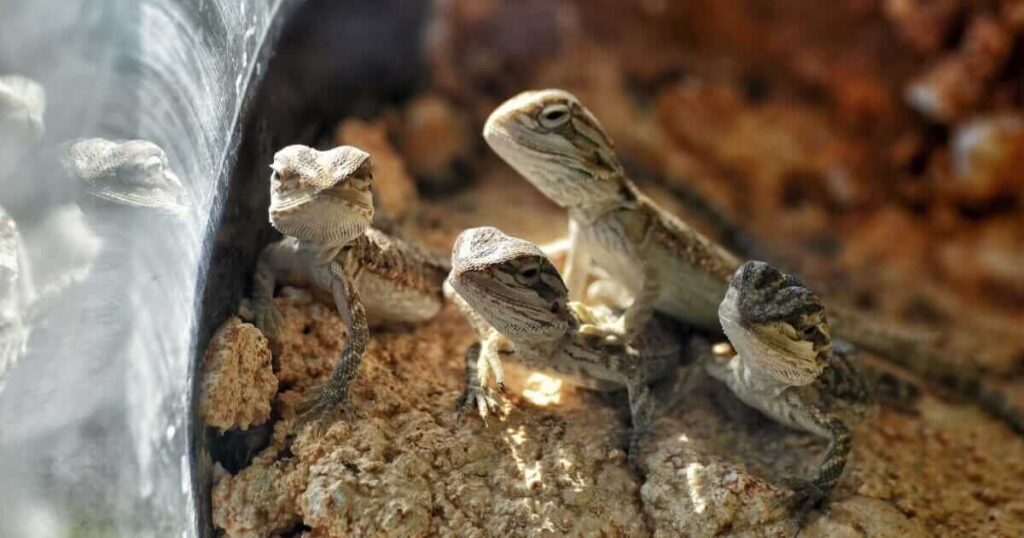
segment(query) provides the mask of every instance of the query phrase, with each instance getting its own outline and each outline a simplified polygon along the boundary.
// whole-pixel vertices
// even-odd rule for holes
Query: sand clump
[[[205,423],[222,431],[233,429],[245,430],[253,425],[265,423],[270,416],[271,402],[278,390],[278,381],[272,370],[270,349],[267,341],[257,328],[233,316],[219,328],[211,340],[203,361],[200,415]]]
[[[353,145],[362,149],[372,155],[374,172],[374,197],[377,208],[397,218],[403,216],[414,208],[417,202],[416,186],[408,171],[405,163],[388,138],[387,126],[383,120],[368,121],[356,118],[350,118],[341,122],[336,130],[333,142],[337,145]]]

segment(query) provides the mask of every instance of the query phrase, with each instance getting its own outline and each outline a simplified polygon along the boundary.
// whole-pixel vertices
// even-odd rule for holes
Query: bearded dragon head
[[[740,358],[748,365],[764,372],[779,381],[793,385],[804,385],[810,383],[820,374],[826,363],[821,353],[830,347],[831,341],[823,305],[818,296],[793,277],[782,273],[764,262],[748,261],[735,272],[725,298],[719,307],[719,317],[725,332]]]
[[[271,187],[270,223],[283,234],[318,244],[338,245],[347,243],[365,232],[372,220],[374,213],[371,190],[373,182],[372,162],[368,153],[351,146],[342,146],[326,151],[321,151],[302,145],[293,145],[276,152],[272,166]]]
[[[513,168],[551,199],[563,207],[578,207],[597,206],[620,199],[625,179],[611,140],[593,114],[581,104],[575,96],[563,90],[550,89],[521,93],[502,104],[489,117],[484,127],[483,136],[491,148]]]
[[[68,175],[80,180],[85,192],[94,198],[124,206],[151,209],[172,214],[179,214],[187,208],[190,202],[188,192],[178,177],[170,170],[166,153],[154,143],[143,140],[113,141],[100,138],[74,140],[62,146],[61,161]]]
[[[478,227],[463,231],[456,240],[452,255],[452,269],[449,280],[457,293],[489,324],[512,341],[527,339],[551,340],[562,337],[575,321],[568,307],[567,288],[555,267],[537,246],[527,241],[509,236],[492,227]]]

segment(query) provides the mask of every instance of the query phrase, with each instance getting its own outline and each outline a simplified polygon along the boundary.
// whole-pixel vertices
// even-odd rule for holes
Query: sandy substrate
[[[628,418],[622,395],[601,396],[510,365],[506,415],[483,422],[474,416],[460,420],[453,407],[464,382],[460,355],[472,336],[452,308],[415,331],[379,332],[373,337],[352,395],[352,416],[334,424],[318,438],[310,428],[292,431],[293,408],[304,390],[327,374],[342,345],[343,326],[335,313],[299,292],[277,300],[286,320],[281,365],[281,388],[273,402],[277,416],[272,443],[238,474],[219,473],[213,493],[214,522],[230,536],[428,536],[679,536],[789,536],[795,531],[790,520],[771,515],[773,504],[787,493],[778,483],[783,476],[810,472],[825,442],[783,428],[752,414],[733,417],[724,412],[702,372],[680,368],[676,379],[659,388],[662,416],[642,456],[645,478],[628,470],[623,449]],[[1000,423],[971,408],[924,395],[913,415],[886,408],[856,430],[853,458],[833,498],[831,514],[813,517],[802,536],[1021,536],[1024,523],[1024,443]]]

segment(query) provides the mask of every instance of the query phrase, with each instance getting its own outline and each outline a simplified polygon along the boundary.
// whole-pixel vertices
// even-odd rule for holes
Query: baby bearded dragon
[[[635,299],[621,320],[627,340],[657,311],[705,329],[719,331],[716,311],[726,291],[730,276],[740,263],[734,256],[646,198],[627,177],[610,140],[597,119],[572,94],[561,90],[527,91],[506,101],[489,116],[482,133],[490,148],[554,202],[568,209],[570,220],[565,278],[573,299],[581,299],[587,274],[592,261],[631,293]],[[903,366],[928,379],[934,380],[967,396],[1024,434],[1024,413],[1012,407],[997,391],[992,391],[982,377],[947,360],[931,344],[882,326],[852,312],[833,309],[833,321],[838,335]]]
[[[322,152],[302,145],[293,145],[277,151],[272,164],[270,222],[285,238],[266,247],[260,255],[254,275],[253,298],[256,325],[274,342],[277,335],[277,313],[271,301],[278,281],[310,286],[322,299],[333,301],[349,330],[341,359],[331,377],[304,414],[323,419],[343,409],[346,403],[350,384],[356,374],[367,342],[369,326],[392,322],[420,323],[435,316],[443,306],[441,288],[447,273],[446,264],[410,243],[391,237],[369,227],[374,213],[371,192],[373,177],[370,156],[358,148],[345,146]]]
[[[795,492],[787,502],[801,514],[823,502],[840,478],[851,447],[851,425],[865,417],[871,409],[871,394],[867,383],[844,356],[833,351],[823,305],[817,296],[792,277],[781,273],[764,262],[749,261],[737,270],[719,310],[720,323],[737,353],[730,359],[705,361],[706,370],[714,377],[725,383],[740,400],[785,425],[827,438],[830,446],[811,480],[791,480]]]
[[[470,310],[466,315],[479,334],[483,322],[494,329],[480,345],[474,345],[467,353],[467,393],[463,400],[465,408],[477,403],[482,413],[492,404],[479,382],[487,374],[478,375],[478,367],[499,363],[497,356],[481,357],[485,353],[496,353],[500,346],[494,339],[503,339],[511,346],[518,361],[531,368],[554,373],[577,385],[602,392],[627,389],[632,419],[629,456],[634,463],[637,444],[652,420],[653,404],[648,385],[666,376],[679,362],[683,349],[678,339],[655,318],[630,343],[626,343],[611,328],[613,317],[609,312],[569,302],[566,286],[555,267],[536,245],[504,234],[495,228],[482,227],[464,230],[457,239],[452,253],[452,271],[447,281]]]
[[[716,309],[724,294],[728,279],[739,263],[735,257],[647,199],[628,178],[619,162],[612,143],[595,117],[570,94],[559,89],[523,93],[507,101],[491,114],[484,127],[484,138],[494,151],[549,198],[569,211],[569,247],[565,276],[573,300],[582,298],[584,284],[592,259],[636,297],[624,318],[625,330],[630,333],[643,326],[655,310],[701,327],[717,327]]]

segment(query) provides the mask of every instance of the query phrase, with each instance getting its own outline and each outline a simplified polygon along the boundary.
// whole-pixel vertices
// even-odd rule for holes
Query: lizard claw
[[[272,342],[277,341],[278,330],[282,323],[282,316],[276,305],[272,302],[265,304],[256,304],[254,307],[254,324],[263,334],[266,338]]]
[[[628,448],[627,449],[627,463],[629,468],[632,472],[637,473],[640,471],[638,459],[638,455],[639,441],[634,439],[635,435],[631,434]]]
[[[639,458],[640,446],[650,430],[646,429],[634,428],[630,430],[628,439],[627,452],[627,462],[631,471],[637,473],[641,472]]]
[[[634,309],[629,309],[619,317],[616,323],[615,328],[622,341],[627,344],[632,344],[644,333],[647,326],[652,319],[652,313],[637,313]]]
[[[639,327],[631,320],[627,319],[627,315],[623,315],[611,326],[610,331],[605,330],[605,339],[616,338],[624,344],[633,344],[644,331],[644,327]]]
[[[352,418],[353,414],[346,404],[347,394],[340,394],[327,390],[320,390],[307,397],[299,404],[296,425],[297,429],[309,424],[313,424],[316,434],[322,434],[333,423],[339,420]]]
[[[827,492],[818,486],[813,481],[797,478],[787,478],[782,481],[792,492],[789,496],[782,499],[775,505],[773,512],[782,509],[787,510],[796,520],[797,528],[803,528],[811,512],[818,511],[827,512]]]
[[[490,413],[499,414],[502,409],[498,401],[491,393],[488,389],[479,387],[467,387],[465,391],[459,398],[457,402],[457,408],[460,419],[475,408],[478,412],[480,417],[486,422],[486,418]],[[498,386],[504,394],[504,389],[503,384]]]

